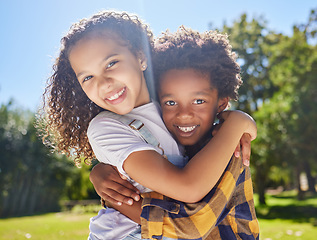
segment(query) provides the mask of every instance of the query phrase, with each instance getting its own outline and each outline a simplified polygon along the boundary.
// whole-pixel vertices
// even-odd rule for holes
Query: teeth
[[[124,87],[121,91],[112,96],[108,98],[107,99],[111,101],[117,99],[124,93],[125,89]]]
[[[197,126],[186,127],[182,127],[178,126],[179,129],[184,132],[188,132],[193,131],[196,127]]]

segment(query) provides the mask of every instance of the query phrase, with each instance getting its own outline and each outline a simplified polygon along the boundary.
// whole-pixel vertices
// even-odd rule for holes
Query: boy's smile
[[[188,133],[186,132],[191,132],[198,126],[184,127],[178,126],[179,129],[183,132]]]
[[[217,112],[223,111],[222,110],[227,107],[228,99],[218,99],[218,92],[211,84],[211,80],[207,74],[203,74],[193,69],[173,69],[168,71],[159,79],[160,83],[159,94],[162,111],[163,119],[168,129],[180,144],[187,146],[196,144],[212,126]]]
[[[174,125],[172,126],[176,127],[177,134],[174,134],[177,139],[180,143],[181,140],[179,139],[183,138],[187,138],[187,140],[194,135],[197,129],[199,129],[200,125],[186,126]],[[187,145],[183,143],[181,143],[184,145]],[[180,137],[177,137],[178,136]]]

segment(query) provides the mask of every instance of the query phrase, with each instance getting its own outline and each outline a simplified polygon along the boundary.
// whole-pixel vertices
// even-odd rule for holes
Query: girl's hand
[[[240,142],[237,146],[234,152],[234,156],[238,159],[241,155],[242,157],[243,163],[245,166],[249,166],[250,162],[251,148],[251,138],[250,134],[246,133],[244,133],[240,140]],[[220,128],[222,123],[219,123],[214,129],[212,133],[213,136],[215,136]]]
[[[241,121],[245,123],[246,124],[245,133],[248,133],[250,136],[252,141],[256,138],[257,134],[257,129],[256,124],[254,120],[251,116],[244,112],[237,110],[233,110],[235,111],[224,111],[218,114],[217,116],[220,120],[222,122],[229,118],[229,117],[233,117],[237,121]]]
[[[251,135],[247,133],[244,133],[240,140],[240,142],[237,146],[234,153],[234,156],[238,158],[241,156],[242,156],[243,163],[245,166],[249,166],[250,162],[251,148]],[[219,124],[214,128],[213,133],[212,131],[213,136],[217,134],[217,132],[221,126],[223,122],[224,121],[225,121],[221,114],[218,115],[219,120]],[[226,118],[230,115],[226,115],[226,113],[224,117]],[[230,114],[230,111],[227,112]]]
[[[120,206],[123,202],[128,205],[133,205],[133,200],[138,201],[140,200],[139,192],[137,188],[135,188],[132,184],[127,181],[125,177],[118,173],[115,167],[107,164],[99,163],[95,166],[94,166],[90,174],[90,180],[94,186],[95,189],[98,195],[107,202],[111,204]]]
[[[245,166],[249,166],[250,162],[251,148],[251,135],[247,133],[244,133],[240,140],[240,142],[237,146],[234,153],[235,157],[239,158],[240,156],[241,154],[242,156],[243,163]]]

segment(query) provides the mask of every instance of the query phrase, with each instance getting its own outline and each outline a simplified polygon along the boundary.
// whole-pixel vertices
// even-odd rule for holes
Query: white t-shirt
[[[87,133],[91,145],[95,155],[100,162],[110,164],[117,167],[118,171],[122,174],[128,177],[129,181],[142,192],[146,192],[151,190],[132,180],[123,169],[123,163],[130,154],[137,151],[148,150],[154,150],[161,154],[161,150],[149,144],[145,143],[140,134],[119,121],[108,117],[102,112],[101,112],[90,122]],[[102,209],[97,216],[92,218],[90,224],[90,239],[122,239],[137,228],[137,224],[116,210],[107,208],[109,209]],[[132,119],[137,119],[144,123],[163,148],[166,155],[178,155],[182,159],[182,155],[178,145],[166,128],[162,120],[158,105],[152,102],[134,109],[126,115]]]

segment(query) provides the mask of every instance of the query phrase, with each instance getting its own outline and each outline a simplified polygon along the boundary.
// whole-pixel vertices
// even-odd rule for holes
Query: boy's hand
[[[90,174],[90,180],[94,186],[95,189],[98,195],[106,201],[114,205],[122,205],[122,203],[129,205],[133,205],[133,200],[138,201],[140,200],[139,191],[132,184],[127,181],[125,177],[119,174],[115,167],[102,163],[100,163],[94,166]]]

